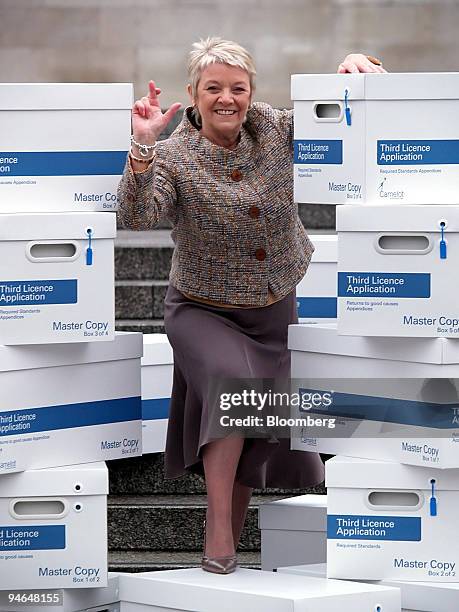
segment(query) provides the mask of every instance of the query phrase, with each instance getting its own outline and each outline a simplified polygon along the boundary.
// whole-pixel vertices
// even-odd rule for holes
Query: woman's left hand
[[[340,73],[386,73],[387,71],[380,65],[373,63],[370,59],[375,59],[360,53],[348,54],[343,62],[339,66],[337,72]],[[381,60],[375,60],[379,62]]]

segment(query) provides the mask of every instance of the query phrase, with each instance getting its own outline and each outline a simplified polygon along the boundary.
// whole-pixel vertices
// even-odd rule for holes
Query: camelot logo
[[[402,190],[387,191],[385,188],[385,183],[387,179],[386,176],[380,184],[377,189],[380,198],[393,200],[396,199],[405,199],[405,192]]]

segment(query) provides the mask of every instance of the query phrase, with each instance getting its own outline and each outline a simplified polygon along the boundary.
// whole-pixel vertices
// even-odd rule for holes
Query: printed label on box
[[[377,140],[377,165],[436,165],[459,164],[459,140]]]
[[[327,539],[363,540],[413,541],[421,541],[421,517],[379,516],[348,515],[327,515]]]
[[[0,550],[7,550],[11,551],[24,550],[65,550],[66,544],[65,525],[44,525],[34,526],[28,525],[23,527],[13,526],[0,526]]]
[[[39,303],[40,305],[53,304],[77,304],[78,282],[75,278],[66,280],[42,280],[0,281],[0,305],[5,306],[28,305],[31,303]]]
[[[345,297],[353,296],[366,297],[372,297],[382,295],[389,295],[396,298],[431,298],[430,274],[426,273],[396,273],[360,272],[338,272],[338,297]]]
[[[342,140],[294,140],[294,164],[343,164]]]
[[[5,176],[68,176],[107,175],[121,175],[126,161],[126,151],[60,151],[58,152],[0,152],[0,175]]]

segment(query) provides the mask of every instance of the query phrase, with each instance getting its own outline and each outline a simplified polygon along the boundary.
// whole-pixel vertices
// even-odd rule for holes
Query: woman
[[[151,229],[163,214],[172,221],[175,246],[165,307],[165,327],[174,352],[174,379],[165,457],[166,477],[174,478],[190,470],[205,475],[208,502],[203,570],[228,574],[236,569],[236,551],[253,487],[303,487],[323,481],[323,466],[318,455],[289,450],[288,439],[244,438],[240,435],[223,436],[216,433],[221,412],[210,390],[226,379],[288,379],[290,363],[287,341],[288,324],[297,322],[295,287],[306,271],[314,249],[299,219],[292,194],[292,152],[293,122],[292,111],[278,111],[263,103],[252,103],[256,70],[250,54],[238,44],[213,37],[195,44],[190,54],[188,91],[193,105],[185,110],[182,122],[167,141],[155,142],[181,105],[175,102],[163,115],[158,100],[160,89],[150,80],[148,95],[135,102],[132,114],[132,149],[119,187],[120,219],[129,229]],[[359,54],[349,55],[340,66],[338,72],[384,72],[379,61]]]

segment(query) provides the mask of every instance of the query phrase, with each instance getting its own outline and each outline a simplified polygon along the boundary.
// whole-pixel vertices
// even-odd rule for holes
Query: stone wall
[[[254,54],[258,70],[258,98],[280,107],[289,107],[289,74],[300,72],[331,72],[348,52],[358,50],[382,57],[387,69],[393,71],[457,71],[459,44],[459,4],[457,0],[284,0],[103,0],[0,0],[0,82],[47,82],[105,82],[122,81],[135,82],[136,96],[143,95],[147,79],[154,78],[163,89],[163,106],[175,101],[187,102],[185,62],[191,43],[200,37],[216,35],[237,40]]]

